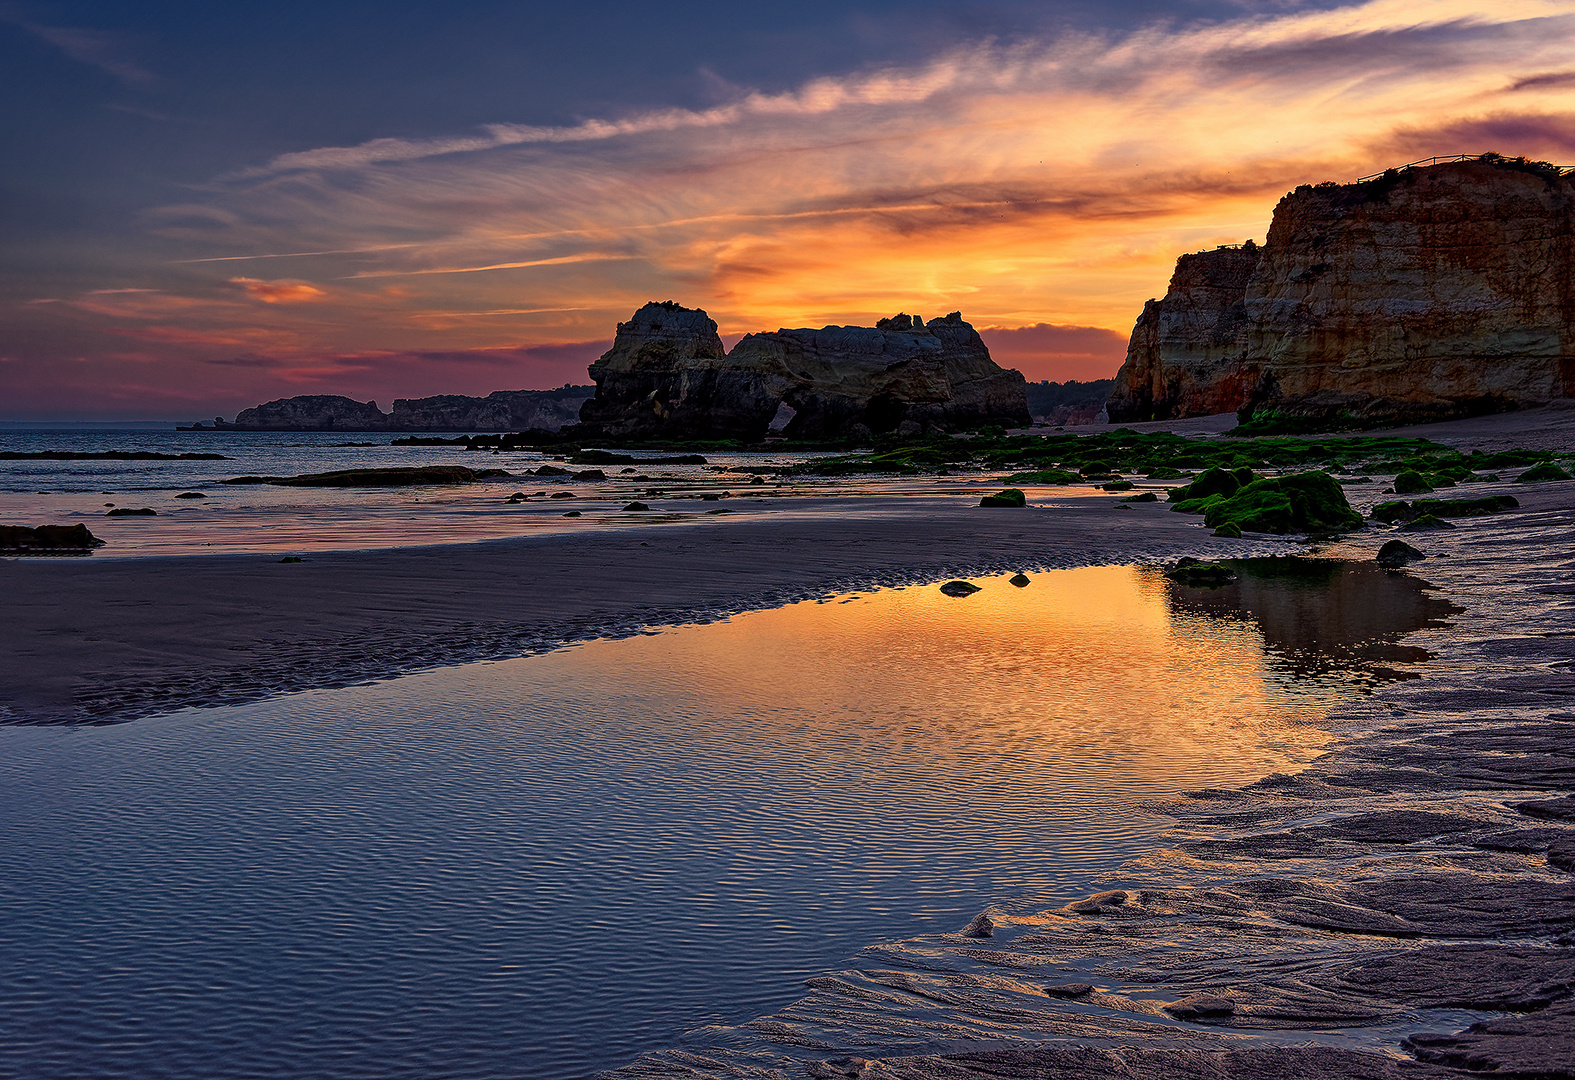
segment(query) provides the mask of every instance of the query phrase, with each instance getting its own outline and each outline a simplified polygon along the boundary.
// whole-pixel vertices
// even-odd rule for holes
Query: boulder
[[[838,326],[749,334],[726,353],[714,322],[703,311],[668,302],[646,304],[618,328],[613,347],[589,368],[598,391],[583,407],[574,438],[727,438],[758,442],[785,411],[792,411],[781,431],[790,438],[867,439],[878,433],[966,430],[988,424],[1031,424],[1022,375],[995,365],[978,333],[956,313],[928,322],[903,314],[879,321],[875,328]]]
[[[1236,574],[1229,566],[1214,562],[1206,562],[1189,557],[1182,557],[1165,570],[1165,576],[1171,580],[1183,585],[1196,588],[1218,588],[1236,581]]]
[[[0,551],[11,553],[40,553],[70,551],[84,551],[103,546],[105,542],[95,536],[81,523],[69,526],[49,525],[35,527],[0,525]]]
[[[1026,587],[1031,584],[1031,580],[1025,574],[1019,573],[1009,579],[1009,583],[1015,587]]]
[[[980,587],[964,580],[951,580],[938,587],[943,594],[954,597],[965,597],[980,591]]]
[[[1515,479],[1517,483],[1526,483],[1556,481],[1567,481],[1572,479],[1571,474],[1552,462],[1546,462],[1528,469]]]
[[[1381,547],[1376,556],[1377,564],[1386,569],[1399,569],[1413,562],[1425,559],[1427,555],[1401,540],[1395,539],[1387,542]]]
[[[1395,494],[1423,494],[1430,493],[1435,489],[1422,474],[1414,470],[1402,470],[1396,477],[1393,484],[1393,490]]]
[[[152,516],[156,516],[157,511],[151,508],[115,508],[107,511],[105,515],[107,517]]]
[[[1012,488],[1004,490],[993,495],[987,495],[981,498],[979,505],[983,507],[1026,507],[1026,495],[1019,489]]]
[[[1456,528],[1453,524],[1432,514],[1424,514],[1400,525],[1397,530],[1401,532],[1422,532],[1450,530]]]
[[[1486,155],[1475,160],[1395,170],[1362,183],[1302,185],[1280,200],[1264,246],[1245,245],[1180,257],[1165,298],[1148,302],[1134,327],[1129,350],[1106,408],[1112,421],[1169,419],[1238,410],[1246,416],[1296,418],[1320,425],[1373,426],[1441,419],[1575,396],[1575,313],[1566,284],[1575,276],[1575,180],[1541,164]]]

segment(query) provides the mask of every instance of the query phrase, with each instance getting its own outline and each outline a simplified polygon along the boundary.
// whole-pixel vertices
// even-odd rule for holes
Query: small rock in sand
[[[953,580],[940,585],[940,591],[946,595],[954,597],[964,597],[980,591],[980,587],[968,582],[960,580]]]

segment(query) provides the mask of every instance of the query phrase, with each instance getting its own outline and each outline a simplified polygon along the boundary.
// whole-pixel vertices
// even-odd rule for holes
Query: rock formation
[[[647,304],[619,327],[613,348],[589,368],[598,392],[582,409],[578,435],[629,438],[735,438],[756,441],[774,427],[797,438],[858,438],[889,431],[958,430],[990,423],[1024,425],[1030,424],[1023,376],[995,365],[978,333],[956,313],[928,321],[904,314],[880,321],[875,328],[834,326],[750,334],[725,354],[714,323],[705,313],[669,302]]]
[[[1181,256],[1165,298],[1145,304],[1107,407],[1112,421],[1180,418],[1236,410],[1378,425],[1472,414],[1575,395],[1575,181],[1550,166],[1487,155],[1479,159],[1394,170],[1362,183],[1302,186],[1280,200],[1264,247],[1249,245]]]
[[[518,431],[533,429],[556,430],[576,420],[581,405],[590,397],[592,387],[570,385],[553,390],[496,391],[484,398],[456,395],[442,395],[419,399],[395,399],[392,414],[381,413],[375,402],[361,403],[347,397],[331,395],[306,395],[272,401],[240,412],[232,425],[216,417],[216,429],[267,431]]]

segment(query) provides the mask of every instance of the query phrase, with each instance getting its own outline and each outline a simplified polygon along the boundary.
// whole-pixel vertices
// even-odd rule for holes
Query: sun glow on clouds
[[[193,203],[148,212],[148,227],[179,259],[180,283],[148,296],[79,300],[144,321],[181,301],[180,326],[220,334],[245,320],[295,344],[275,354],[283,370],[309,369],[313,354],[369,357],[601,341],[641,302],[669,298],[708,309],[727,335],[779,327],[867,321],[900,310],[932,316],[960,309],[977,327],[1037,330],[1001,340],[1004,359],[1035,379],[1111,375],[1143,300],[1161,293],[1178,253],[1264,235],[1275,200],[1298,183],[1349,179],[1418,157],[1494,150],[1575,164],[1575,0],[1507,0],[1489,7],[1457,0],[1377,0],[1332,11],[1254,15],[1216,25],[1155,26],[1122,36],[1070,34],[1040,41],[972,43],[922,63],[813,81],[787,94],[751,94],[707,110],[658,110],[557,128],[492,123],[472,133],[301,150],[215,182]],[[420,386],[378,384],[375,359],[363,381],[339,389],[371,396],[440,392],[441,369]],[[508,385],[551,385],[585,376],[576,368],[521,368]],[[288,278],[228,277],[250,257]],[[207,288],[191,284],[218,260]],[[65,303],[35,307],[39,319]]]

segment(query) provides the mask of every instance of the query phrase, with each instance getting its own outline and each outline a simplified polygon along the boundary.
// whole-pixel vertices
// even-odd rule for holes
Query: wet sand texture
[[[1333,718],[1344,744],[1296,776],[1274,775],[1241,791],[1201,791],[1158,807],[1177,818],[1171,849],[1128,867],[1103,891],[1058,910],[1023,917],[991,911],[992,937],[946,935],[871,947],[849,969],[809,981],[810,993],[781,1012],[735,1029],[711,1030],[609,1075],[618,1077],[1017,1078],[1355,1078],[1490,1075],[1525,1080],[1575,1075],[1575,598],[1575,483],[1530,489],[1522,511],[1427,538],[1428,560],[1413,568],[1466,610],[1448,626],[1409,638],[1436,653],[1421,679],[1390,685]],[[1355,537],[1339,550],[1371,559],[1384,536]]]
[[[1283,551],[1283,542],[1214,540],[1191,516],[1169,513],[1163,504],[1118,512],[1115,497],[1072,497],[1049,507],[989,511],[961,492],[958,496],[807,498],[737,506],[742,513],[683,524],[620,527],[474,544],[307,554],[303,563],[280,564],[276,555],[53,561],[0,560],[0,588],[7,599],[0,631],[0,719],[15,722],[114,722],[179,707],[238,703],[290,691],[342,685],[443,665],[526,654],[572,640],[637,633],[646,626],[698,621],[840,591],[1036,569],[1165,559],[1188,553],[1257,554]]]

